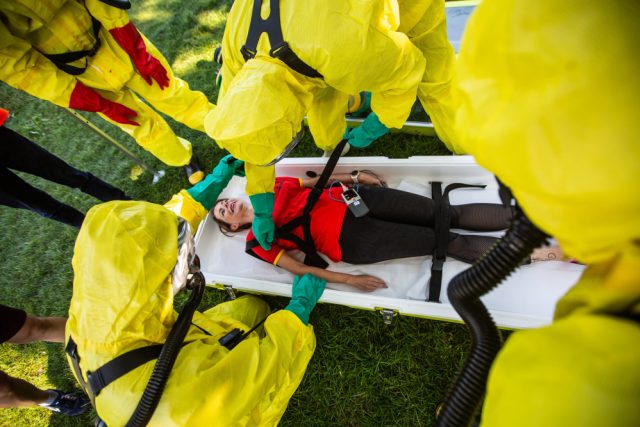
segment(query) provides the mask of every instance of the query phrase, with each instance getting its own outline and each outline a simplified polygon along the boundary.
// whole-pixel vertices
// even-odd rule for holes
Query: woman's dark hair
[[[235,230],[232,230],[230,224],[217,218],[214,214],[216,206],[220,203],[224,201],[228,200],[228,198],[222,198],[217,200],[211,210],[211,215],[215,221],[217,223],[222,234],[228,237],[232,237],[236,233],[250,228],[253,223],[249,223],[241,225]]]

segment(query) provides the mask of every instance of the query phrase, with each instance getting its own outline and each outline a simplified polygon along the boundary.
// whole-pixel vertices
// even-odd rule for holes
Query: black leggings
[[[435,244],[434,221],[434,202],[429,198],[398,190],[386,188],[360,186],[358,192],[371,211],[366,217],[356,218],[349,212],[345,213],[339,242],[341,248],[343,261],[354,264],[368,264],[393,259],[429,255],[433,254]],[[479,231],[495,231],[507,228],[512,215],[512,210],[497,204],[476,203],[450,207],[451,227]],[[447,255],[471,264],[492,246],[496,238],[487,236],[465,235],[450,232]]]
[[[32,186],[10,171],[9,168],[41,177],[50,181],[78,189],[103,201],[128,199],[123,192],[89,173],[74,168],[52,154],[12,130],[2,126],[0,130],[0,204],[15,208],[26,209],[39,214],[45,217],[57,220],[69,225],[80,227],[85,216],[76,209],[58,201],[45,192]]]

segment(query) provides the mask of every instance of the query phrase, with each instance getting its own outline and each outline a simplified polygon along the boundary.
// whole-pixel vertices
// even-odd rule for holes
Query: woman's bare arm
[[[296,275],[302,275],[310,273],[329,282],[346,284],[368,292],[381,288],[386,288],[387,286],[384,281],[374,276],[366,275],[356,275],[341,273],[306,265],[300,262],[285,252],[281,256],[276,264],[289,272]]]
[[[383,184],[380,178],[371,173],[364,171],[360,171],[358,178],[358,183],[369,185],[379,186]],[[340,174],[333,174],[329,177],[328,182],[335,181],[339,181],[345,184],[353,184],[354,182],[350,174],[346,173],[342,173]],[[306,178],[302,179],[302,186],[307,187],[314,187],[320,176],[312,178]]]

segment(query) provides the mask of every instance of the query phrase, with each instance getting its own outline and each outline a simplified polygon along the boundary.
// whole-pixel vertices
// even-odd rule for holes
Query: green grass
[[[283,426],[431,426],[435,405],[444,398],[447,388],[463,361],[469,342],[464,327],[456,324],[404,317],[397,318],[391,326],[384,325],[379,314],[339,306],[319,305],[310,319],[316,330],[318,346],[303,382],[291,401],[282,422]],[[167,174],[158,184],[151,186],[151,176],[146,172],[136,182],[128,178],[132,163],[117,150],[90,132],[61,109],[0,84],[0,105],[12,111],[13,116],[8,126],[31,139],[78,168],[85,169],[119,187],[134,198],[162,203],[188,184],[181,169],[165,167],[141,149],[126,135],[92,115],[87,117],[154,167],[166,169]],[[0,206],[0,224],[4,231],[0,246],[0,302],[22,308],[36,315],[66,315],[72,292],[71,260],[76,230],[28,212]],[[216,68],[212,60],[213,49],[221,40],[227,11],[232,2],[196,0],[190,2],[147,0],[133,2],[132,19],[166,56],[177,74],[214,101],[217,96],[214,80]],[[19,346],[4,344],[0,346],[0,369],[44,388],[70,389],[76,386],[65,361],[61,345],[39,343]],[[348,155],[402,157],[414,155],[440,155],[449,153],[437,139],[394,134],[385,136],[366,150],[352,150]],[[78,426],[92,424],[92,415],[72,419],[41,409],[0,409],[0,426]],[[195,150],[209,171],[223,154],[206,135],[169,120],[178,134],[192,141]],[[34,177],[22,175],[28,181],[66,203],[85,211],[98,201],[82,193]],[[318,156],[320,152],[307,137],[297,150],[295,156]],[[202,309],[222,301],[222,292],[211,289],[206,292]],[[286,299],[270,297],[273,306],[284,306]]]

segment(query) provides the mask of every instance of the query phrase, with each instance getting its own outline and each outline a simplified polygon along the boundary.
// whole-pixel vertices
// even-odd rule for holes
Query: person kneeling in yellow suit
[[[637,426],[640,414],[640,146],[637,134],[640,85],[637,75],[640,64],[640,39],[637,24],[640,7],[638,2],[565,1],[559,9],[557,1],[485,0],[469,20],[459,55],[455,95],[460,101],[456,125],[460,143],[487,169],[495,173],[511,191],[531,221],[558,241],[565,253],[588,266],[577,284],[557,303],[553,325],[512,334],[490,369],[482,415],[482,426]]]
[[[174,75],[167,61],[154,45],[138,31],[124,10],[111,5],[128,4],[128,1],[74,0],[0,0],[0,80],[16,88],[60,106],[97,113],[133,137],[139,145],[166,164],[172,166],[185,166],[190,182],[195,185],[203,177],[188,141],[175,135],[164,119],[140,98],[174,119],[196,130],[204,131],[204,116],[214,108],[202,92],[190,90],[188,84]]]
[[[344,136],[352,146],[363,148],[388,132],[388,128],[403,127],[417,96],[431,117],[439,137],[454,151],[458,151],[451,138],[455,112],[452,107],[449,90],[453,70],[454,52],[447,38],[444,0],[407,1],[401,0],[366,1],[344,0],[284,1],[236,0],[229,13],[222,44],[221,85],[217,107],[205,117],[205,129],[218,145],[247,163],[247,191],[256,216],[252,226],[255,237],[265,250],[269,249],[274,237],[273,209],[274,163],[289,153],[300,139],[301,124],[305,114],[316,145],[323,150],[332,150]],[[357,94],[363,91],[371,92],[371,112],[360,126],[345,133],[349,94]]]
[[[122,354],[165,342],[178,316],[173,307],[174,296],[185,284],[185,276],[180,277],[183,245],[178,246],[179,232],[189,229],[178,215],[184,215],[192,226],[196,226],[233,174],[243,166],[240,162],[225,158],[205,180],[190,190],[183,190],[164,206],[143,202],[111,202],[96,206],[89,211],[76,240],[73,260],[74,288],[66,331],[71,364],[81,385],[89,381],[87,392],[93,399],[97,413],[108,426],[124,426],[132,416],[153,371],[155,360],[148,361],[110,382],[106,374],[96,381],[96,371]],[[195,312],[157,406],[149,422],[150,426],[220,425],[276,425],[282,416],[290,399],[300,382],[315,348],[315,337],[312,326],[308,325],[309,315],[324,290],[325,282],[311,275],[294,279],[291,303],[284,309],[271,314],[267,304],[253,295],[220,304],[202,313]],[[247,335],[235,347],[225,344],[236,328]]]

